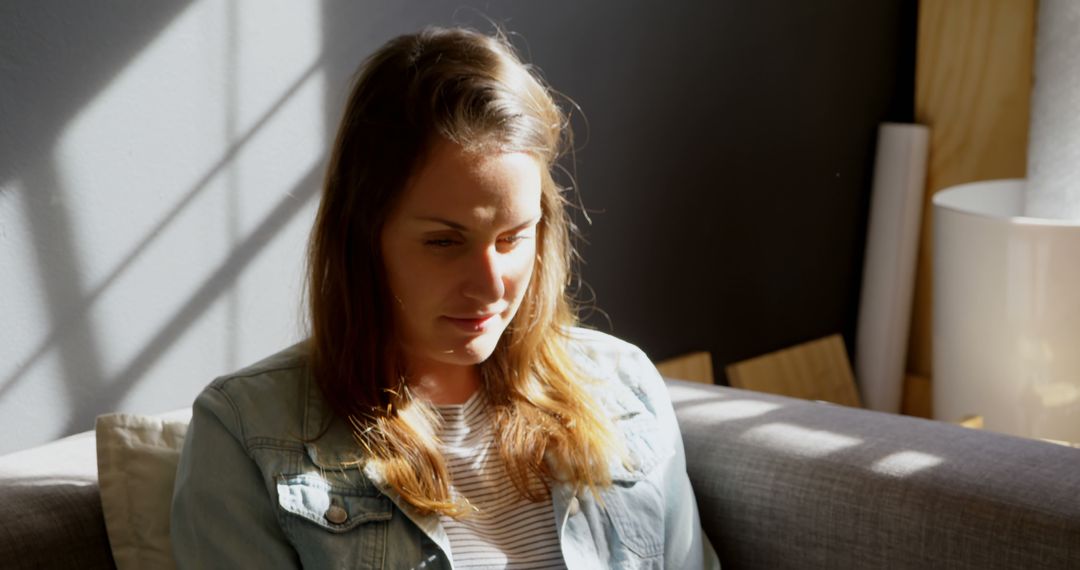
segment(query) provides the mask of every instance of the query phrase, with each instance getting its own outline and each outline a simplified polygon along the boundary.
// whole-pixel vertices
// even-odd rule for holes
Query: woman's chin
[[[493,353],[498,342],[498,337],[490,338],[485,335],[464,342],[454,343],[453,347],[439,352],[438,359],[446,364],[465,365],[475,365],[486,361]]]

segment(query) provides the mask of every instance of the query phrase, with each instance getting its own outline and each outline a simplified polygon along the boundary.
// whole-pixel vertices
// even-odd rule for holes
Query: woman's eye
[[[525,234],[518,234],[516,235],[508,236],[502,239],[503,242],[512,245],[528,239],[532,236]]]
[[[454,245],[459,242],[455,240],[447,238],[436,238],[432,239],[424,240],[424,245],[435,248],[447,248]]]
[[[461,239],[450,237],[433,237],[422,240],[425,247],[437,250],[447,249],[465,244],[465,241]],[[533,236],[526,234],[514,234],[516,235],[505,236],[498,239],[499,246],[506,248],[512,248],[520,242],[531,238]]]

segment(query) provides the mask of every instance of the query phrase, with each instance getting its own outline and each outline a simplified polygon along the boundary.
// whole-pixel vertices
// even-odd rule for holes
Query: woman
[[[639,349],[606,335],[578,328],[565,292],[572,252],[563,196],[551,176],[568,124],[548,91],[517,58],[505,40],[463,30],[429,29],[390,41],[366,61],[351,94],[333,150],[309,251],[310,339],[239,372],[217,379],[198,397],[178,471],[172,517],[173,550],[180,567],[442,568],[491,567],[550,568],[648,567],[693,568],[716,565],[715,554],[702,535],[673,412],[660,376]]]

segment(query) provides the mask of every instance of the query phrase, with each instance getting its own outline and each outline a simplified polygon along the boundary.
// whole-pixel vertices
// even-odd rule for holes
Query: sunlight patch
[[[943,459],[934,455],[913,451],[903,451],[886,456],[872,465],[871,470],[878,473],[891,476],[902,477],[941,464]]]
[[[709,421],[726,421],[742,419],[760,416],[782,407],[781,405],[773,403],[750,400],[732,400],[710,404],[708,409]]]
[[[861,439],[851,437],[824,430],[816,430],[784,423],[773,423],[753,428],[745,432],[740,438],[783,452],[806,457],[821,457],[862,443]]]

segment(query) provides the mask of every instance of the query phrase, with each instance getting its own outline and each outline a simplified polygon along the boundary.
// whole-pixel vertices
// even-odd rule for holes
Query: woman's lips
[[[495,313],[480,317],[467,317],[463,318],[447,316],[443,317],[454,326],[466,332],[482,332],[493,320]]]

